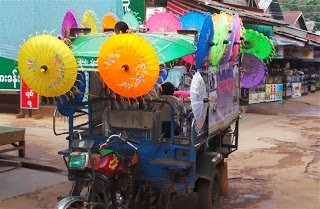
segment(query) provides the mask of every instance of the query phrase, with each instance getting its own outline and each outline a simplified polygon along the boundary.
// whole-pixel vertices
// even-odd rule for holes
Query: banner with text
[[[19,91],[20,89],[20,76],[17,67],[17,61],[1,57],[0,58],[0,91]]]
[[[22,79],[21,78],[21,83],[22,83],[21,87],[20,96],[20,108],[23,109],[39,109],[39,95],[28,87]]]

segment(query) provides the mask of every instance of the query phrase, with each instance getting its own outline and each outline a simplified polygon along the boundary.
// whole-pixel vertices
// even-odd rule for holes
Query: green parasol
[[[184,56],[195,53],[196,49],[193,42],[191,38],[180,35],[172,34],[144,34],[142,33],[137,35],[143,38],[153,47],[157,54],[160,64],[168,63]],[[97,34],[95,35],[90,35],[82,36],[76,39],[72,44],[71,48],[77,60],[78,67],[83,68],[97,68],[97,59],[102,45],[106,40],[112,36],[112,34]]]
[[[269,39],[269,38],[264,35],[263,34],[251,29],[245,29],[244,34],[245,40],[244,44],[241,45],[240,53],[249,53],[254,55],[260,59],[260,60],[264,60],[268,63],[273,56],[275,55],[275,49],[273,44]]]
[[[132,29],[137,29],[139,27],[140,23],[140,22],[137,17],[133,12],[128,12],[123,16],[122,21],[123,21],[128,24],[128,26]]]
[[[214,24],[214,39],[213,41],[215,45],[211,47],[210,54],[210,58],[211,64],[216,67],[219,63],[225,51],[227,45],[226,42],[227,41],[229,37],[228,18],[228,14],[224,13],[219,13],[221,14],[214,14],[212,17]]]

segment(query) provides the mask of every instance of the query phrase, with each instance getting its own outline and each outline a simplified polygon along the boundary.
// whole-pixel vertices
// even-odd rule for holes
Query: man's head
[[[160,93],[163,95],[174,95],[175,88],[173,84],[169,82],[166,82],[161,85],[161,89]]]
[[[127,33],[129,32],[129,28],[127,24],[125,23],[126,22],[120,21],[116,23],[114,27],[114,32],[117,34],[123,33]]]

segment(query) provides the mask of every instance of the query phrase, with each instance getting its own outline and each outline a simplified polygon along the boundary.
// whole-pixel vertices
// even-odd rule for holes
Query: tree
[[[316,30],[320,30],[320,0],[279,0],[280,6],[283,12],[284,11],[302,11],[303,14],[306,20],[315,21],[316,25]]]

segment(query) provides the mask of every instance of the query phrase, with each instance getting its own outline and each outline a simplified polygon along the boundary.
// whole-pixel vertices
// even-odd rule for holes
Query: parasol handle
[[[219,44],[215,42],[213,42],[209,44],[210,48],[212,46],[217,46]]]
[[[203,104],[204,103],[212,102],[212,98],[204,98],[203,100]]]
[[[225,40],[224,39],[223,44],[230,44],[230,41],[229,40]]]
[[[128,71],[129,70],[129,66],[126,64],[122,66],[122,68],[124,71]]]
[[[48,70],[48,69],[47,65],[42,65],[40,68],[40,72],[44,72]]]

